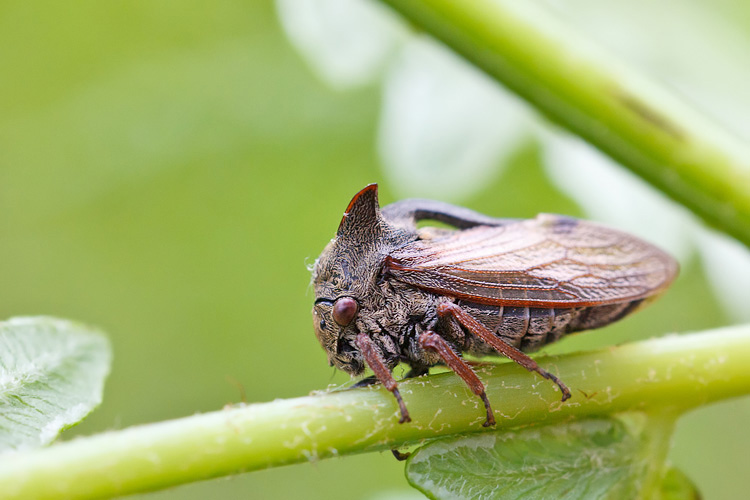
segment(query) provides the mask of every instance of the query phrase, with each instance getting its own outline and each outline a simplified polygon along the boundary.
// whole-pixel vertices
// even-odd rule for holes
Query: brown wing
[[[432,292],[480,303],[519,307],[563,308],[602,305],[642,299],[665,289],[677,275],[677,264],[674,259],[656,247],[630,235],[589,222],[556,215],[541,214],[535,219],[523,220],[497,227],[482,226],[448,233],[437,231],[431,236],[413,242],[393,252],[386,260],[386,270],[392,278]]]

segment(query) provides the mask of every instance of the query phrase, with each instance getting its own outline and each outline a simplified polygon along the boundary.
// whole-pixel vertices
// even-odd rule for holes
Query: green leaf
[[[459,437],[434,442],[421,448],[408,459],[406,471],[408,481],[431,498],[502,499],[522,499],[639,498],[648,480],[650,470],[655,466],[660,472],[662,465],[660,459],[654,464],[646,450],[645,426],[627,425],[617,419],[592,419],[532,428]]]
[[[84,325],[48,317],[13,318],[0,324],[0,450],[32,448],[49,444],[63,430],[79,422],[101,402],[104,381],[109,371],[111,356],[109,342],[100,332]]]

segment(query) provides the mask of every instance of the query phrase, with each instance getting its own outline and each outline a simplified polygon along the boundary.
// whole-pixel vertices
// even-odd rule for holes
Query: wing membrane
[[[543,214],[535,218],[495,227],[478,227],[417,240],[393,252],[386,261],[387,272],[395,279],[429,291],[481,303],[522,307],[579,307],[617,303],[641,299],[660,292],[670,284],[677,272],[677,264],[671,257],[654,246],[632,236],[590,222],[559,216]]]

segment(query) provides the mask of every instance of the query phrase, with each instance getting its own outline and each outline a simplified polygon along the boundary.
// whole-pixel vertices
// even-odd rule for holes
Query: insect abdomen
[[[570,333],[602,327],[619,319],[636,309],[644,301],[640,300],[606,305],[575,308],[542,308],[498,306],[460,302],[459,305],[507,343],[525,352],[531,352],[558,340],[565,335]],[[467,338],[467,351],[475,355],[493,355],[496,351],[483,342],[473,338]]]

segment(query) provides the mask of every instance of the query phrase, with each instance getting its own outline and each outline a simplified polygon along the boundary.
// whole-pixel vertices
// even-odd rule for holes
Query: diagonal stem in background
[[[527,101],[548,118],[586,140],[719,229],[750,245],[750,148],[678,99],[674,95],[580,37],[568,27],[527,1],[507,0],[382,0],[409,21],[437,39]]]

